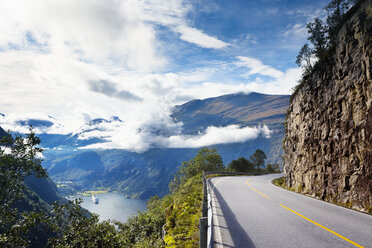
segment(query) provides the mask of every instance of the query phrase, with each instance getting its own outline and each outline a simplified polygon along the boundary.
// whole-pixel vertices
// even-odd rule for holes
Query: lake
[[[104,194],[100,194],[96,196],[99,198],[99,204],[95,204],[92,200],[91,196],[79,196],[71,198],[72,199],[80,198],[83,199],[82,207],[93,213],[99,214],[99,218],[101,221],[110,219],[119,221],[124,222],[132,215],[137,213],[137,209],[138,210],[142,211],[146,209],[146,201],[142,200],[128,199],[124,197],[118,193],[108,193]]]

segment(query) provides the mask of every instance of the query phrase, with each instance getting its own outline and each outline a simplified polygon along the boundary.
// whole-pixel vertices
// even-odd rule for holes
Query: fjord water
[[[96,196],[99,198],[99,204],[95,204],[92,200],[91,196],[81,196],[73,197],[72,199],[80,198],[83,199],[82,207],[93,213],[99,214],[99,218],[101,221],[110,219],[119,221],[124,222],[132,215],[136,214],[138,210],[142,211],[146,209],[146,201],[142,200],[128,199],[122,195],[117,193],[108,193],[106,194],[100,194]]]

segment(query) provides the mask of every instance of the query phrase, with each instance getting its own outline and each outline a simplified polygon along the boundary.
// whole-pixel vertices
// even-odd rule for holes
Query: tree
[[[308,39],[314,46],[314,54],[315,54],[317,58],[322,58],[327,48],[327,40],[326,36],[327,28],[324,23],[323,21],[318,18],[315,18],[313,22],[308,23],[306,27],[309,35]]]
[[[237,172],[253,172],[255,169],[253,163],[248,160],[242,157],[236,160],[232,160],[228,166],[227,168],[230,170]]]
[[[49,245],[56,248],[65,247],[77,248],[82,247],[126,247],[126,240],[124,240],[124,236],[119,234],[114,225],[107,221],[99,222],[98,215],[89,213],[87,210],[83,209],[80,205],[82,201],[81,199],[77,200],[71,201],[65,204],[54,204],[53,216],[51,217],[51,221],[56,232],[57,236],[49,240]],[[68,223],[66,226],[66,218]]]
[[[260,170],[261,165],[263,168],[266,157],[266,156],[265,152],[259,149],[257,149],[254,154],[250,156],[250,159],[252,163],[257,169],[258,170]]]
[[[183,162],[183,163],[177,174],[175,176],[173,180],[169,185],[171,191],[175,190],[180,184],[186,181],[190,178],[196,175],[204,172],[223,171],[225,170],[221,156],[217,152],[215,148],[210,149],[208,148],[201,148],[195,157],[188,161]]]
[[[328,14],[326,21],[327,25],[328,39],[329,39],[331,43],[333,43],[337,32],[337,27],[340,22],[345,14],[356,1],[352,0],[332,0],[325,8]]]
[[[267,164],[266,166],[266,170],[269,172],[278,172],[280,171],[279,166],[279,164],[275,163],[277,164]]]
[[[300,51],[296,58],[296,63],[298,66],[303,68],[305,73],[311,71],[312,67],[311,60],[311,58],[313,54],[313,49],[311,49],[307,43],[300,49]]]
[[[5,247],[24,247],[28,245],[28,240],[27,236],[31,228],[44,219],[46,219],[44,214],[32,212],[20,214],[18,210],[14,207],[15,203],[23,197],[23,192],[25,188],[24,179],[26,176],[33,175],[40,177],[47,177],[46,172],[41,165],[41,160],[38,156],[43,150],[37,146],[40,144],[40,140],[35,134],[31,126],[28,134],[24,139],[21,135],[14,138],[10,135],[5,137],[0,143],[6,147],[0,147],[0,235],[0,246]]]

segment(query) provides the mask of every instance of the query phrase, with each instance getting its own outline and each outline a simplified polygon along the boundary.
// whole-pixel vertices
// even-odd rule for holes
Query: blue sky
[[[297,53],[306,40],[306,23],[318,16],[324,16],[324,8],[328,1],[321,0],[307,1],[271,0],[256,1],[246,0],[73,0],[3,0],[0,4],[0,84],[1,91],[0,112],[8,116],[0,121],[0,126],[13,127],[17,119],[28,117],[47,119],[50,114],[62,123],[54,132],[72,132],[93,118],[118,116],[126,122],[127,133],[152,123],[172,126],[168,116],[173,106],[195,98],[204,98],[239,92],[249,92],[254,91],[271,94],[290,94],[301,74],[301,70],[294,63]]]

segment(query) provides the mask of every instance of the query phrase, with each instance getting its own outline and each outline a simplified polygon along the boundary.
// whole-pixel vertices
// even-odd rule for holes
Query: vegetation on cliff
[[[309,81],[314,69],[323,71],[334,63],[331,56],[334,52],[335,47],[336,36],[340,28],[352,11],[351,7],[355,4],[358,5],[363,1],[351,0],[332,0],[325,8],[327,15],[325,22],[319,18],[316,18],[306,26],[309,40],[311,44],[305,43],[299,52],[296,58],[296,64],[303,69],[303,73],[302,78],[299,83],[294,89],[294,92],[291,97],[291,101],[300,89]]]
[[[40,140],[31,129],[29,134],[24,138],[20,136],[13,137],[9,135],[4,136],[1,142],[4,146],[0,148],[0,190],[0,246],[5,247],[26,247],[30,242],[30,235],[35,234],[35,228],[42,229],[42,226],[36,227],[36,223],[45,220],[45,216],[39,212],[33,211],[21,212],[15,206],[23,199],[25,202],[25,193],[34,198],[32,192],[28,191],[24,181],[27,176],[34,175],[38,177],[47,177],[46,172],[41,165],[41,161],[38,156],[43,150],[36,146],[40,143]]]
[[[371,95],[372,89],[371,78],[372,12],[372,0],[361,0],[347,12],[334,19],[340,20],[333,30],[338,30],[329,35],[334,38],[329,40],[329,44],[334,43],[318,61],[309,73],[304,75],[302,82],[294,93],[288,110],[286,128],[286,136],[284,141],[285,159],[284,169],[286,186],[304,194],[366,212],[371,212],[372,200],[372,162],[371,144],[372,136],[372,114]],[[332,1],[332,3],[341,3],[345,1]]]

